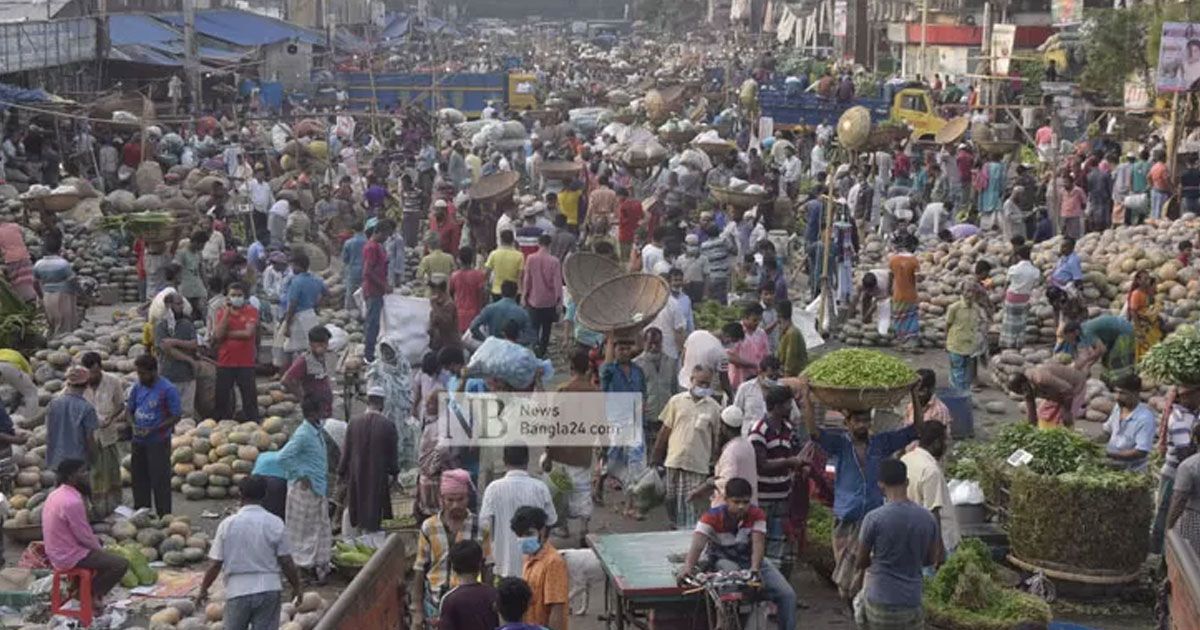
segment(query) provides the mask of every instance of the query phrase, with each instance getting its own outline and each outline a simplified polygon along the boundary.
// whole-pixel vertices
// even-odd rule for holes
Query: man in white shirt
[[[679,349],[684,344],[687,328],[687,319],[678,302],[678,298],[669,294],[667,303],[650,324],[663,333],[662,350],[663,354],[673,361],[679,359]],[[668,277],[671,269],[670,264],[660,260],[653,271],[669,282]]]
[[[508,525],[518,509],[525,506],[538,507],[546,513],[548,525],[554,526],[558,519],[549,489],[542,480],[532,477],[528,473],[529,456],[528,447],[522,445],[504,446],[503,461],[507,472],[505,476],[487,485],[480,503],[479,520],[484,527],[489,527],[494,537],[492,544],[495,574],[501,577],[521,577],[523,572],[523,556],[517,536]]]
[[[938,519],[945,551],[943,558],[951,554],[961,541],[961,537],[947,483],[939,462],[940,457],[944,454],[946,446],[946,425],[939,422],[925,422],[921,427],[918,446],[904,455],[901,460],[907,468],[908,480],[907,494],[909,499],[927,509]]]
[[[280,572],[284,573],[291,587],[294,599],[298,599],[302,588],[298,572],[292,558],[287,532],[283,521],[260,505],[267,494],[266,478],[253,474],[239,483],[242,508],[221,522],[216,531],[209,554],[212,563],[204,575],[196,601],[201,606],[208,596],[208,589],[222,572],[225,596],[224,623],[229,628],[276,627],[282,604],[282,586]]]
[[[785,150],[787,156],[783,163],[782,179],[788,196],[794,199],[798,191],[798,185],[803,173],[803,165],[794,148],[789,148]]]
[[[1022,348],[1032,291],[1043,279],[1042,271],[1030,261],[1032,250],[1031,245],[1025,244],[1018,248],[1014,256],[1017,262],[1010,267],[1007,272],[1008,284],[1005,296],[1002,325],[999,340],[1002,348]]]
[[[651,236],[651,240],[642,249],[641,253],[643,273],[654,273],[660,275],[666,274],[670,270],[670,265],[665,263],[664,250],[661,241],[666,231],[660,226],[654,232]],[[660,268],[660,263],[667,264],[666,269]]]
[[[482,110],[481,115],[481,120],[490,120],[495,118],[496,113],[496,109],[493,101],[488,101],[487,106]]]
[[[268,231],[270,235],[270,243],[272,247],[282,247],[286,241],[286,232],[288,215],[290,214],[290,203],[285,199],[278,199],[270,208],[268,214]]]
[[[825,142],[818,137],[818,141],[814,146],[811,152],[810,172],[810,176],[815,177],[822,173],[826,172],[828,165],[826,157],[826,151]]]

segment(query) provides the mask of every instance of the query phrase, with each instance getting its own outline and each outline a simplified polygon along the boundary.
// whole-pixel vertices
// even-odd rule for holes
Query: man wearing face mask
[[[568,630],[567,606],[569,598],[569,578],[566,562],[550,542],[548,516],[540,507],[525,506],[518,509],[510,521],[511,531],[517,535],[521,550],[524,555],[523,577],[533,593],[524,618],[525,623],[542,626],[550,630]]]
[[[813,399],[807,379],[801,376],[799,383],[804,402],[803,416],[807,433],[832,457],[836,458],[834,515],[835,519],[832,544],[836,563],[833,578],[843,599],[851,601],[862,585],[862,572],[856,568],[859,532],[865,515],[883,504],[883,495],[879,485],[880,463],[918,437],[924,424],[924,409],[914,390],[913,397],[914,416],[913,424],[899,429],[873,434],[871,430],[871,412],[859,410],[844,412],[846,433],[829,431],[819,426],[815,415]]]
[[[698,518],[703,508],[690,498],[697,488],[705,485],[717,448],[719,428],[720,407],[712,397],[713,371],[707,367],[698,365],[692,370],[690,390],[673,396],[660,415],[662,426],[655,441],[653,461],[660,469],[665,467],[667,485],[666,508],[671,521],[679,528],[689,528]]]
[[[254,372],[257,352],[257,334],[259,314],[256,308],[246,303],[244,287],[239,283],[234,283],[227,288],[228,304],[217,312],[213,333],[213,341],[217,347],[216,396],[216,408],[219,418],[233,418],[234,408],[233,389],[236,385],[241,395],[245,421],[254,421],[258,420],[257,397]]]
[[[741,410],[746,420],[742,427],[742,435],[747,437],[754,425],[767,414],[766,393],[771,389],[780,385],[779,380],[783,375],[781,362],[774,356],[767,356],[759,364],[759,374],[743,383],[738,388],[733,399],[733,405]]]

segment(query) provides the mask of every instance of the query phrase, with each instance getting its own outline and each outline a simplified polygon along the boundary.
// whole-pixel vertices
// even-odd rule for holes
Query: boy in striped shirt
[[[681,570],[680,576],[690,575],[698,566],[703,570],[728,571],[749,570],[757,573],[767,599],[775,604],[779,630],[792,630],[795,626],[796,595],[794,589],[773,564],[763,562],[765,549],[766,515],[761,509],[751,504],[752,489],[748,481],[740,477],[731,479],[726,483],[724,504],[710,509],[702,515],[694,531],[692,542]]]

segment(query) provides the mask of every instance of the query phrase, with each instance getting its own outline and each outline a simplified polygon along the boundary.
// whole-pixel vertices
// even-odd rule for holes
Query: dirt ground
[[[832,587],[821,579],[806,565],[798,565],[793,578],[793,585],[804,607],[798,614],[800,627],[819,628],[853,628],[853,623]],[[1072,607],[1070,612],[1058,612],[1062,621],[1071,621],[1096,630],[1135,630],[1152,627],[1153,612],[1147,607],[1104,601],[1102,606]],[[1017,404],[993,387],[986,387],[975,394],[975,411],[976,439],[984,439],[999,427],[1021,417]],[[596,507],[591,526],[592,533],[617,533],[667,530],[668,519],[662,507],[652,511],[643,522],[623,517],[614,505],[619,494],[609,492],[607,505]],[[236,507],[231,500],[188,501],[176,492],[174,499],[175,513],[190,516],[193,527],[212,535],[221,517]],[[605,627],[603,586],[592,586],[590,594],[590,609],[586,615],[570,618],[572,630],[598,630]],[[915,367],[935,369],[940,383],[946,383],[948,365],[946,353],[927,349],[923,353],[902,355]],[[334,599],[346,584],[335,577],[328,585],[317,589],[326,599]],[[14,566],[22,550],[10,542],[3,550],[7,566]],[[578,525],[574,523],[570,540],[556,538],[554,544],[560,548],[578,547]],[[984,411],[985,404],[995,401],[1005,402],[1005,413],[993,414]],[[1090,435],[1099,435],[1099,424],[1083,422],[1079,429]],[[111,315],[111,309],[96,309],[88,316],[103,321]],[[817,354],[837,348],[836,343],[817,350]],[[196,565],[194,570],[203,570],[203,565]],[[558,370],[560,379],[566,370]],[[564,362],[556,360],[556,368]]]

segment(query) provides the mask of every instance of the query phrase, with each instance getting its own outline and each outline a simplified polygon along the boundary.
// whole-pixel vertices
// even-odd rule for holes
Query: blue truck
[[[863,106],[869,110],[873,126],[890,119],[904,122],[911,128],[917,140],[931,141],[946,122],[936,111],[932,97],[926,88],[913,85],[901,86],[886,90],[891,98],[856,98],[848,102],[824,98],[813,92],[789,93],[783,84],[768,84],[760,87],[758,95],[759,108],[762,116],[772,118],[776,129],[797,130],[822,124],[835,126],[843,113],[853,106]]]
[[[378,73],[373,76],[365,72],[337,74],[337,81],[346,87],[352,109],[369,109],[373,99],[380,110],[389,110],[398,104],[402,106],[420,104],[431,111],[447,107],[457,109],[471,117],[477,117],[491,100],[497,107],[507,105],[518,111],[537,107],[537,80],[535,75],[518,73]]]

